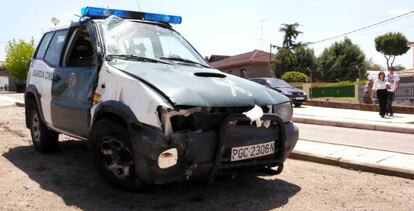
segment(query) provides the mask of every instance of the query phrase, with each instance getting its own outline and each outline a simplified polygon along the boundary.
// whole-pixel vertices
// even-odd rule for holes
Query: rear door
[[[89,131],[90,111],[92,104],[92,95],[94,88],[94,75],[96,67],[94,63],[95,50],[93,46],[95,42],[91,38],[90,33],[85,26],[71,27],[68,35],[68,39],[61,64],[54,72],[54,78],[52,84],[52,98],[51,111],[54,126],[76,136],[86,138]]]
[[[35,54],[30,64],[30,74],[28,78],[28,85],[34,85],[39,93],[40,97],[40,112],[42,113],[44,120],[47,125],[52,125],[52,121],[50,108],[51,96],[51,90],[53,74],[56,68],[56,65],[59,61],[60,54],[64,43],[67,32],[67,30],[60,30],[58,31],[52,31],[45,34],[36,50]]]

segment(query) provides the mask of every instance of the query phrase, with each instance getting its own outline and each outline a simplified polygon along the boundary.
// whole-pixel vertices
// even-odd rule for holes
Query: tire
[[[36,150],[42,153],[46,153],[51,152],[57,148],[58,144],[58,140],[59,134],[56,132],[48,129],[44,122],[42,120],[36,107],[31,107],[33,108],[29,110],[30,114],[29,116],[30,118],[30,129],[33,145]]]
[[[122,189],[129,191],[145,191],[143,183],[135,173],[134,154],[129,138],[127,129],[117,122],[106,119],[102,119],[97,121],[92,127],[88,140],[89,153],[92,160],[99,171],[109,182]]]
[[[294,103],[295,108],[296,107],[299,107],[303,104],[301,103]]]

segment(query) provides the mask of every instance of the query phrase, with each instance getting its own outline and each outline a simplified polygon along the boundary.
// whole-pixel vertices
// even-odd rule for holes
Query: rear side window
[[[53,37],[53,38],[50,43],[45,56],[44,59],[49,65],[56,66],[59,64],[59,60],[63,46],[64,46],[65,40],[67,34],[67,30],[62,30],[64,31],[57,31]]]
[[[54,32],[50,32],[44,35],[42,40],[37,50],[37,52],[35,56],[36,59],[43,59],[48,45],[50,41],[52,38]]]

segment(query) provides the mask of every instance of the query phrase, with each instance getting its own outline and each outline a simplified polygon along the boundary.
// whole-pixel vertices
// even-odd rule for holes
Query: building
[[[3,91],[5,88],[5,86],[7,90],[8,89],[9,83],[9,76],[8,72],[5,72],[4,69],[4,61],[0,61],[0,91]]]
[[[229,57],[231,56],[223,55],[212,55],[208,58],[205,59],[210,63],[215,62]]]
[[[248,78],[259,77],[273,77],[274,75],[270,68],[270,53],[259,50],[253,50],[253,51],[233,56],[218,60],[219,61],[210,62],[210,66],[225,72],[242,77]],[[274,54],[271,55],[274,56]]]
[[[409,47],[413,48],[413,66],[410,68],[407,69],[414,69],[414,41],[412,42],[408,42],[407,46],[408,44],[408,48]]]
[[[414,83],[414,42],[408,42],[408,47],[409,47],[413,48],[413,52],[412,65],[411,67],[407,67],[407,69],[398,72],[398,73],[401,78],[401,82],[412,83]]]

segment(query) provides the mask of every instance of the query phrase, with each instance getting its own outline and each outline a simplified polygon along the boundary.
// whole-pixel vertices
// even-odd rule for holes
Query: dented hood
[[[158,63],[149,63],[120,60],[114,60],[107,63],[111,66],[118,69],[147,84],[164,96],[175,106],[190,106],[213,107],[229,107],[250,106],[259,105],[259,106],[276,104],[288,101],[290,100],[276,91],[251,81],[213,69],[195,66],[162,64]]]

